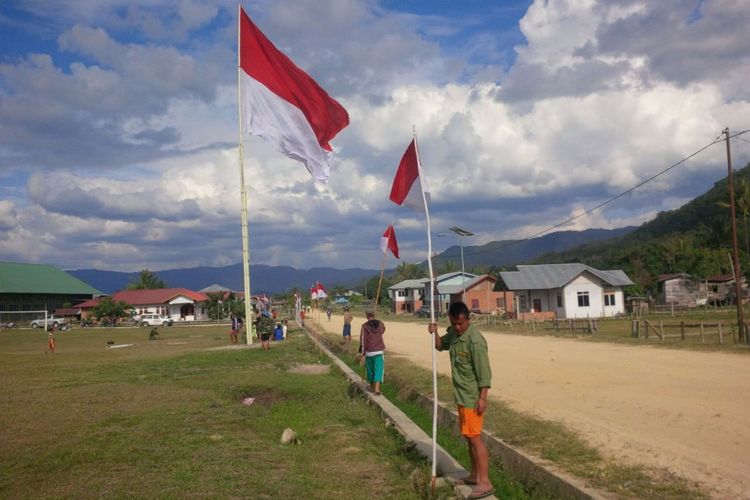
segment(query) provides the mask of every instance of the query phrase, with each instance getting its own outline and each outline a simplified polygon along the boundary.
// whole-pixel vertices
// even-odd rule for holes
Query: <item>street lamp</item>
[[[466,292],[465,285],[465,269],[464,265],[463,242],[463,238],[473,236],[474,233],[456,226],[454,226],[449,228],[449,230],[456,234],[459,241],[460,247],[461,260],[462,280],[462,301],[466,304],[465,293]]]

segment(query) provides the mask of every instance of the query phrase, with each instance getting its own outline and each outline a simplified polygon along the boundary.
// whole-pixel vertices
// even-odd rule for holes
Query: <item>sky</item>
[[[456,224],[475,233],[464,245],[531,236],[617,195],[713,141],[726,126],[733,131],[750,129],[750,3],[744,0],[541,0],[529,1],[264,0],[242,2],[246,11],[264,33],[347,109],[352,123],[335,137],[330,183],[316,186],[302,164],[278,153],[257,137],[244,137],[251,263],[309,268],[318,266],[380,268],[379,238],[389,224],[394,224],[404,262],[419,262],[427,255],[424,217],[387,200],[397,166],[415,128],[432,198],[431,210],[435,252],[456,244],[455,238],[438,236]],[[150,270],[227,265],[241,262],[237,87],[237,3],[214,0],[9,0],[0,6],[0,261],[54,264],[65,269]],[[641,224],[662,211],[679,207],[726,175],[726,150],[723,142],[603,209],[577,219],[561,229],[613,228]],[[732,140],[732,162],[737,169],[750,162],[750,133]]]

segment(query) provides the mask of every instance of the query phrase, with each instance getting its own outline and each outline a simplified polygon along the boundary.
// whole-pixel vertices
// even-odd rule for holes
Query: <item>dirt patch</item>
[[[292,366],[289,370],[290,373],[301,374],[316,375],[321,374],[326,374],[330,372],[330,366],[322,364],[301,364]]]
[[[289,399],[289,395],[274,388],[260,388],[256,389],[246,389],[239,391],[238,396],[239,401],[241,402],[247,398],[254,398],[254,404],[259,404],[265,406],[269,406],[282,401]]]

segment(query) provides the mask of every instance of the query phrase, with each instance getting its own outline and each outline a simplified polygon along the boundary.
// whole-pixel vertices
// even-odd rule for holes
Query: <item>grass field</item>
[[[405,450],[401,438],[385,426],[379,413],[360,398],[349,396],[347,382],[335,369],[325,374],[290,373],[295,365],[327,363],[300,332],[291,331],[289,340],[265,353],[261,349],[209,350],[227,343],[226,327],[186,328],[161,328],[159,340],[149,341],[146,329],[75,330],[57,335],[57,353],[45,355],[46,335],[38,331],[17,330],[0,333],[0,498],[58,497],[127,497],[366,498],[374,494],[388,498],[418,498],[409,476],[416,470],[423,476],[429,475],[427,463]],[[279,445],[280,434],[287,426],[299,433],[301,445]],[[136,345],[120,349],[104,349],[109,340]],[[241,399],[250,396],[257,398],[253,406],[242,406]]]

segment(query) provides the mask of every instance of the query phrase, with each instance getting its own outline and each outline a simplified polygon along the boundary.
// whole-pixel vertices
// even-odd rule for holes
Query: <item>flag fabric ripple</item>
[[[399,251],[395,233],[395,231],[392,225],[389,225],[385,232],[383,234],[380,240],[380,246],[381,250],[385,255],[389,249],[397,260],[399,257]]]
[[[347,111],[289,58],[275,47],[250,19],[244,11],[240,8],[240,45],[239,49],[240,75],[245,132],[260,136],[280,152],[303,163],[316,181],[326,182],[330,173],[329,158],[331,151],[330,140],[350,122]]]
[[[421,168],[418,157],[416,143],[414,138],[407,148],[401,160],[394,179],[390,195],[390,200],[397,204],[406,206],[420,212],[425,212],[425,203],[422,194],[423,189],[427,204],[430,200],[430,195],[425,176]]]

